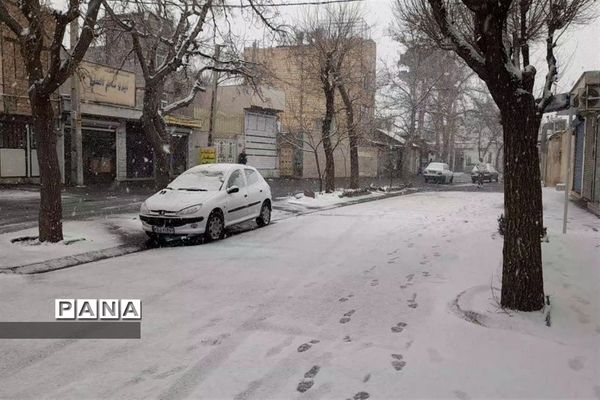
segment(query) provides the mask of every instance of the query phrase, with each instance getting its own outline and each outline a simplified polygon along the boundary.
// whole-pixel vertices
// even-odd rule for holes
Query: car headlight
[[[188,207],[187,207],[177,212],[177,215],[180,216],[188,215],[197,213],[198,212],[201,210],[202,204],[199,204]]]
[[[140,209],[140,214],[148,214],[149,212],[149,210],[145,201],[141,204]]]

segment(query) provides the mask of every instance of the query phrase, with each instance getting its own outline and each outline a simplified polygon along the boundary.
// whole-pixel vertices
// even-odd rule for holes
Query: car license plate
[[[175,229],[172,227],[164,227],[152,226],[152,230],[154,233],[165,234],[173,234],[175,233]]]

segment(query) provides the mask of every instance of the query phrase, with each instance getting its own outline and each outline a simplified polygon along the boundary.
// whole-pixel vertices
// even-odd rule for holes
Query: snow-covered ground
[[[54,298],[141,298],[143,303],[142,340],[5,340],[0,342],[0,398],[118,398],[295,399],[502,398],[600,398],[600,246],[599,219],[572,206],[568,236],[561,235],[561,193],[544,191],[549,243],[543,243],[546,291],[552,300],[552,326],[546,327],[540,313],[507,317],[495,308],[490,291],[500,271],[502,241],[496,232],[498,215],[502,212],[502,194],[451,192],[420,193],[323,211],[288,219],[208,245],[156,249],[33,277],[0,275],[0,318],[4,321],[53,321]],[[451,307],[457,296],[465,290],[464,304],[486,313],[490,328],[460,319]],[[530,322],[509,324],[507,318]]]
[[[40,196],[39,191],[27,190],[20,190],[2,189],[0,192],[0,200],[39,200]]]
[[[128,235],[139,234],[141,229],[139,218],[136,214],[125,214],[121,215],[104,216],[76,221],[67,221],[63,222],[64,241],[56,243],[41,243],[36,240],[31,240],[13,243],[12,239],[38,236],[38,228],[31,228],[15,232],[0,234],[0,269],[34,263],[113,247],[123,244],[123,237]]]

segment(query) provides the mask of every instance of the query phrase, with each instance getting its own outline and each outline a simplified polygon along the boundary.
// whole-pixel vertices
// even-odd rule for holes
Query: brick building
[[[29,83],[19,45],[15,36],[9,28],[0,23],[0,183],[11,183],[34,182],[39,181],[39,171],[36,148],[36,143],[32,128],[31,110],[28,95]],[[58,145],[59,159],[62,152],[62,141],[59,135]],[[16,11],[13,15],[18,18],[25,19]],[[58,110],[58,97],[56,95],[54,105]],[[51,17],[45,26],[51,29]],[[7,3],[7,7],[11,7],[11,3]]]
[[[317,177],[316,161],[307,142],[318,144],[320,140],[322,120],[325,112],[325,101],[319,78],[318,66],[314,64],[316,57],[313,49],[300,39],[297,45],[262,48],[254,47],[245,49],[245,59],[264,66],[264,79],[268,84],[285,92],[285,110],[280,114],[282,135],[279,145],[280,171],[283,176]],[[376,43],[367,37],[352,38],[356,43],[346,56],[344,66],[346,86],[353,100],[355,117],[359,124],[359,134],[371,129],[374,117],[376,82]],[[364,141],[359,148],[359,167],[361,176],[377,176],[377,165],[373,161],[377,159],[377,150]],[[335,163],[335,175],[339,177],[350,176],[349,145],[347,139],[341,139],[334,153]],[[336,91],[336,109],[340,111],[335,116],[334,124],[339,134],[345,130],[345,116],[341,98]],[[305,144],[292,142],[291,135],[303,135]],[[319,155],[322,170],[324,166],[324,154],[320,145]]]

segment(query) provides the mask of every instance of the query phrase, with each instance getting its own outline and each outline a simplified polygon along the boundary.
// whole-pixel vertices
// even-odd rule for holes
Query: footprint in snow
[[[297,387],[297,391],[303,393],[310,389],[314,384],[314,380],[312,379],[316,376],[320,369],[320,366],[316,365],[314,365],[311,369],[304,374],[304,379],[302,379],[299,383]]]
[[[573,370],[576,371],[578,371],[584,368],[584,366],[583,361],[581,357],[575,357],[575,358],[568,360],[569,367]]]
[[[377,286],[379,283],[378,279],[374,279],[370,282],[370,286]]]
[[[310,341],[308,342],[310,343],[304,343],[299,346],[297,350],[299,352],[304,352],[308,350],[312,347],[313,344],[315,344],[319,343],[319,340],[314,339]]]
[[[404,360],[398,359],[394,359],[391,363],[392,367],[397,371],[401,371],[406,365],[406,363]],[[401,357],[403,356],[399,355],[397,355]]]
[[[408,307],[415,309],[417,308],[418,304],[416,301],[417,294],[415,293],[413,293],[413,297],[407,301]]]
[[[351,310],[347,312],[346,312],[340,320],[339,322],[342,324],[344,324],[350,321],[352,319],[350,318],[355,312],[355,310]]]
[[[352,399],[346,399],[349,400],[365,400],[369,398],[370,396],[368,392],[362,392],[362,391],[355,394]]]
[[[391,331],[394,333],[398,333],[402,332],[407,325],[405,322],[398,322],[395,326],[391,327]]]

